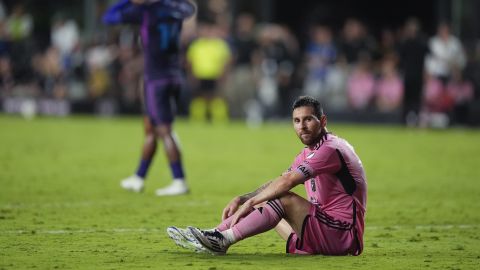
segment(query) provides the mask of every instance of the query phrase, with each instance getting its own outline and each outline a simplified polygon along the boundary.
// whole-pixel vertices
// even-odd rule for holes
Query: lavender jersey
[[[366,208],[366,199],[367,187],[365,171],[359,158],[354,151],[353,147],[345,140],[332,134],[328,134],[312,149],[306,148],[298,155],[289,170],[296,170],[303,174],[306,180],[304,184],[308,198],[313,204],[317,205],[327,214],[340,222],[332,225],[341,226],[342,224],[351,224],[355,229],[357,238],[360,245],[363,246],[364,219]]]
[[[162,77],[180,76],[180,35],[182,27],[182,23],[184,19],[194,14],[195,10],[194,6],[186,0],[169,0],[147,1],[146,4],[139,5],[133,4],[127,0],[122,0],[108,10],[103,18],[104,22],[110,24],[123,23],[140,24],[140,33],[143,46],[145,63],[145,80],[147,81]]]

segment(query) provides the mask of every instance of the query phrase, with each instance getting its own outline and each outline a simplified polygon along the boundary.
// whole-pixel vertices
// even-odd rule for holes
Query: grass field
[[[369,184],[364,254],[357,257],[293,256],[284,254],[284,243],[273,231],[248,239],[230,248],[228,255],[219,257],[192,253],[175,246],[164,231],[169,225],[213,227],[219,221],[221,210],[232,196],[250,191],[269,179],[279,175],[302,148],[289,123],[270,124],[252,131],[239,122],[225,126],[193,125],[181,120],[175,125],[182,144],[186,169],[192,192],[189,196],[162,198],[154,196],[154,190],[169,183],[170,177],[163,151],[158,155],[149,174],[144,194],[131,194],[120,189],[118,180],[134,173],[142,140],[141,120],[137,118],[105,119],[90,117],[56,118],[39,118],[29,121],[16,117],[0,115],[0,269],[204,269],[209,270],[232,269],[473,269],[480,269],[480,130],[453,129],[440,131],[407,129],[391,126],[339,125],[331,118],[330,130],[350,141],[363,161]],[[303,195],[303,189],[296,190]]]

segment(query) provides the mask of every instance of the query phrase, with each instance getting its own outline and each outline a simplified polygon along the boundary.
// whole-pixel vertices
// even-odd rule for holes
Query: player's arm
[[[229,203],[224,209],[222,215],[222,220],[223,220],[229,217],[235,213],[240,205],[244,204],[246,201],[252,198],[258,194],[273,182],[269,181],[254,191],[245,194],[240,196],[238,196],[232,199]]]
[[[171,16],[178,19],[185,19],[190,17],[195,14],[196,7],[191,1],[187,0],[129,0],[132,2],[140,5],[145,4],[143,5],[159,4],[163,9],[167,10],[170,15]]]
[[[296,186],[305,182],[306,178],[304,174],[297,170],[293,170],[278,177],[256,195],[245,201],[244,205],[252,207],[256,205],[267,201],[273,199],[277,198],[286,193],[292,189]]]
[[[284,174],[279,177],[259,193],[245,202],[242,207],[252,207],[260,203],[277,198],[281,196],[292,189],[296,186],[317,175],[323,173],[328,173],[332,174],[338,172],[341,168],[341,163],[339,157],[335,148],[329,147],[323,147],[322,149],[316,152],[309,158],[300,164],[293,170]]]
[[[110,24],[131,23],[141,23],[142,16],[141,11],[141,6],[134,4],[129,0],[122,0],[108,8],[108,9],[104,14],[102,19],[105,24]]]
[[[245,203],[248,200],[252,198],[258,194],[271,184],[274,180],[270,180],[254,191],[251,192],[237,197],[235,198],[239,203],[240,205]],[[288,168],[289,169],[285,171],[280,175],[283,176],[290,173],[293,170],[291,169],[294,165],[293,163],[292,166]]]
[[[303,183],[307,179],[305,174],[298,170],[295,170],[288,173],[282,175],[277,178],[273,181],[256,195],[249,199],[236,211],[235,216],[231,222],[231,226],[237,223],[238,219],[249,213],[254,206],[267,201],[273,199],[277,198],[289,191],[296,186]]]
[[[241,205],[258,194],[262,191],[274,181],[272,180],[267,182],[257,189],[256,190],[234,198],[227,205],[223,210],[222,216],[222,220],[223,220],[229,217],[235,213]],[[282,176],[287,174],[291,172],[293,167],[297,167],[296,166],[295,160],[290,167],[285,171],[281,174]]]
[[[238,208],[248,200],[251,199],[267,188],[274,180],[272,180],[267,182],[260,187],[256,190],[252,192],[233,198],[228,205],[224,208],[222,216],[222,220],[227,218],[233,215],[238,209]],[[300,157],[301,151],[300,154],[295,158],[293,162],[287,170],[283,172],[279,178],[285,176],[289,174],[293,171],[293,168],[295,168],[299,167],[299,164],[301,160],[299,157]]]
[[[264,184],[260,187],[254,191],[240,196],[238,197],[240,204],[242,204],[246,202],[248,200],[252,198],[257,195],[272,183],[274,181],[268,181],[268,182]]]
[[[196,7],[191,1],[187,0],[180,1],[162,0],[153,0],[153,2],[157,1],[159,2],[166,8],[170,11],[170,15],[175,18],[180,19],[186,19],[190,17],[195,14],[196,8]]]

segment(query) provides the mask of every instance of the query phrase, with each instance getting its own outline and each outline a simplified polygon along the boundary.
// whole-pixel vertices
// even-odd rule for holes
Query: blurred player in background
[[[293,104],[293,126],[298,137],[306,147],[297,156],[289,169],[279,177],[266,183],[255,191],[235,198],[223,209],[223,221],[215,228],[204,231],[191,226],[185,229],[170,226],[166,232],[180,246],[198,251],[220,255],[225,253],[231,245],[239,241],[275,228],[282,238],[286,241],[286,253],[336,255],[360,255],[363,249],[363,238],[367,191],[366,176],[361,161],[347,141],[327,131],[327,119],[318,101],[310,97],[301,97]],[[292,192],[293,187],[301,184],[305,186],[308,200]]]
[[[183,20],[195,14],[195,6],[187,0],[122,0],[109,8],[102,18],[106,24],[117,24],[124,23],[140,25],[140,32],[144,55],[144,97],[145,115],[144,120],[145,140],[139,165],[135,174],[121,181],[122,188],[136,192],[141,192],[144,187],[144,180],[157,148],[157,140],[162,140],[173,176],[173,182],[167,187],[156,190],[156,195],[160,196],[185,194],[189,191],[185,179],[180,150],[172,129],[175,111],[175,104],[184,80],[180,64],[180,35],[182,28]]]

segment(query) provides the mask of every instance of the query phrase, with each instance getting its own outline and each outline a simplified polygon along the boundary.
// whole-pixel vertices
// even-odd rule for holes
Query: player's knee
[[[152,131],[151,133],[147,133],[145,136],[145,138],[146,142],[151,143],[156,143],[156,137],[154,133]]]
[[[287,192],[279,198],[280,202],[281,202],[283,207],[287,207],[294,203],[293,201],[295,198],[295,194],[291,192]]]
[[[156,128],[156,133],[157,137],[161,138],[163,139],[171,136],[171,132],[172,132],[170,127],[168,126],[160,126]]]
[[[282,205],[285,210],[288,211],[288,209],[297,209],[302,203],[302,202],[306,200],[304,199],[298,195],[292,192],[287,192],[287,193],[283,195],[279,198]]]

